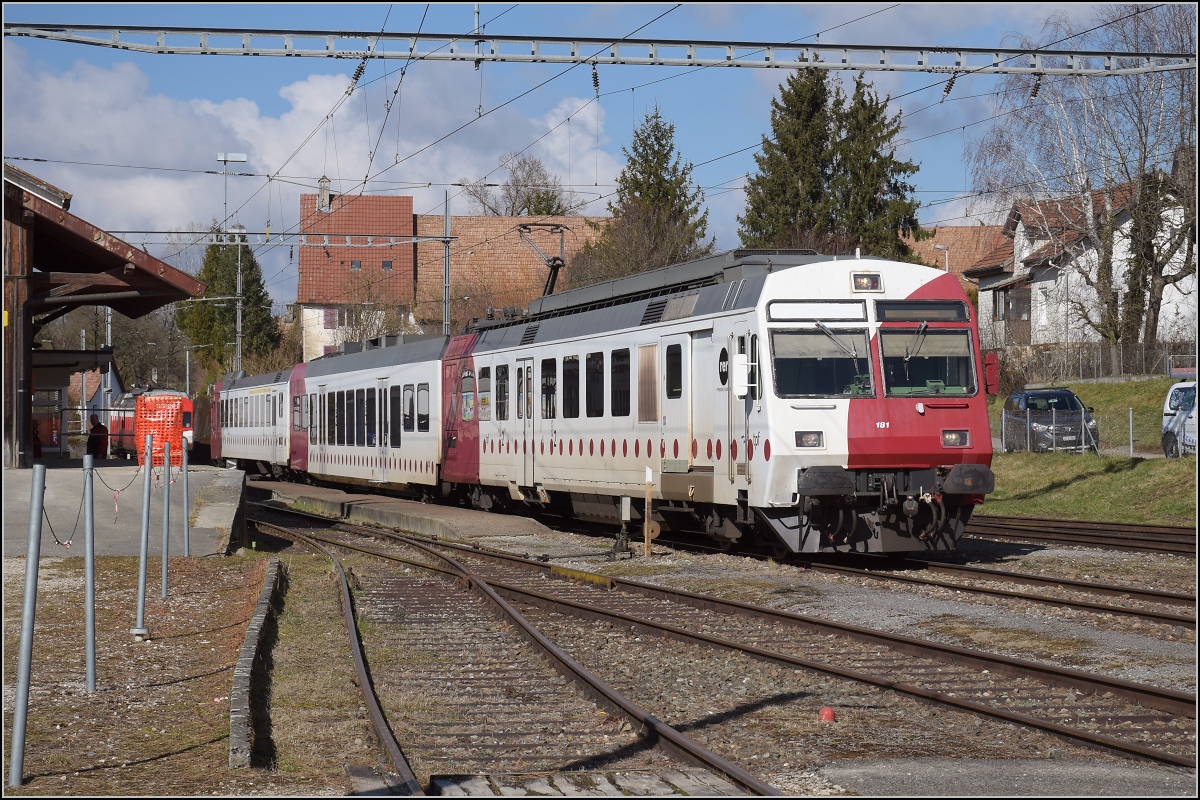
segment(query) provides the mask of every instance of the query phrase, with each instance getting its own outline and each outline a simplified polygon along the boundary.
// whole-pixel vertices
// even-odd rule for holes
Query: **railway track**
[[[889,559],[884,568],[863,568],[828,562],[790,559],[788,563],[798,563],[813,571],[887,581],[942,588],[1089,612],[1131,617],[1139,620],[1196,629],[1196,595],[1060,578],[1049,578],[1021,573],[964,565],[955,565],[910,558],[906,559]],[[967,581],[1032,586],[1075,593],[1076,597],[1062,597],[1044,593],[1020,591],[960,581]],[[1117,598],[1136,605],[1122,605],[1082,599],[1079,595],[1101,595]],[[950,576],[959,580],[946,580],[901,573],[896,570],[907,570]],[[1163,606],[1192,608],[1191,615],[1168,610]]]
[[[347,593],[343,606],[359,613],[346,621],[368,644],[369,673],[360,669],[360,683],[381,740],[407,784],[446,791],[448,787],[489,780],[498,794],[508,790],[578,793],[583,790],[639,793],[778,794],[772,787],[653,718],[555,647],[483,582],[450,557],[416,541],[402,542],[394,553],[356,547],[352,542],[256,520],[255,525],[325,551],[342,568],[333,547],[392,562],[392,566],[353,566],[354,602]],[[663,752],[705,768],[700,770],[669,761]],[[599,711],[596,702],[608,708],[612,715]],[[545,783],[555,773],[556,786]]]
[[[637,649],[637,640],[667,637],[691,644],[741,653],[778,666],[824,674],[902,693],[961,711],[1025,726],[1080,744],[1178,766],[1195,767],[1195,696],[1185,693],[862,628],[717,598],[579,572],[465,545],[437,542],[436,549],[452,552],[480,579],[514,604],[542,610],[542,623],[561,625],[564,618],[589,620],[630,633],[620,647]],[[373,537],[408,541],[409,537],[339,523],[338,529],[364,532]]]
[[[1119,524],[980,515],[973,515],[963,535],[978,538],[1063,544],[1119,550],[1188,555],[1195,557],[1197,549],[1195,528],[1171,526]]]

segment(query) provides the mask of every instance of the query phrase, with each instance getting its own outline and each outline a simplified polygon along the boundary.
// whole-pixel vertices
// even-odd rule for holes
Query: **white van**
[[[1169,391],[1163,407],[1162,428],[1162,442],[1164,453],[1167,457],[1178,457],[1182,455],[1195,454],[1197,449],[1196,392],[1196,380],[1175,383]]]

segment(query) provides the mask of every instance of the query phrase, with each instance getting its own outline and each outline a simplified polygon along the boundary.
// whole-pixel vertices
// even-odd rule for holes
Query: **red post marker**
[[[830,707],[826,706],[821,708],[819,712],[819,719],[823,722],[831,722],[836,721],[836,712]]]

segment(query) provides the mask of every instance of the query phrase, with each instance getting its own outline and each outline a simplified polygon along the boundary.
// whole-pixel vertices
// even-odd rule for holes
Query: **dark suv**
[[[1080,452],[1088,450],[1099,451],[1099,432],[1097,423],[1092,416],[1093,409],[1085,406],[1075,394],[1066,388],[1049,388],[1016,392],[1007,397],[1002,413],[1002,441],[1005,452],[1021,451],[1042,452],[1057,450]]]

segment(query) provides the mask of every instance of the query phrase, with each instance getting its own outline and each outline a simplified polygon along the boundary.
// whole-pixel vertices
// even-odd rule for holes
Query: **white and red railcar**
[[[994,488],[986,394],[995,391],[995,364],[981,355],[974,309],[954,276],[928,267],[868,258],[830,258],[797,251],[733,251],[708,258],[539,299],[521,317],[477,323],[455,337],[388,337],[269,376],[226,378],[213,403],[213,456],[330,481],[462,500],[482,508],[550,505],[582,517],[620,521],[624,504],[638,520],[649,475],[655,520],[665,527],[701,531],[725,545],[745,538],[764,541],[782,552],[894,552],[954,548],[973,509]]]

